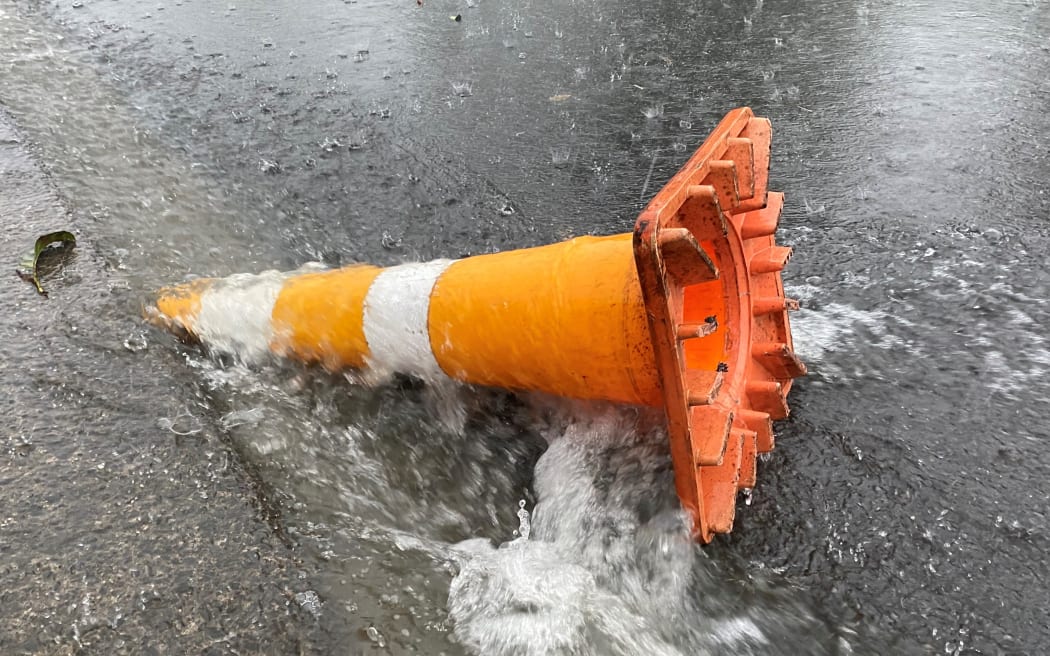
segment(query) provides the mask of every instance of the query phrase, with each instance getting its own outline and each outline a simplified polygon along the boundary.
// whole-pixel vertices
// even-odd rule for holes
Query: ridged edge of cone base
[[[788,314],[798,304],[785,296],[780,272],[790,256],[790,249],[775,244],[775,233],[783,204],[783,195],[767,191],[771,133],[769,120],[755,117],[748,107],[729,112],[705,142],[639,216],[634,233],[635,256],[662,388],[677,492],[684,506],[693,514],[697,538],[704,543],[733,528],[738,491],[756,485],[758,455],[774,448],[772,421],[788,415],[787,395],[792,379],[805,374],[805,367],[794,354]],[[717,309],[708,320],[716,330],[698,330],[690,300],[700,294],[705,299],[700,305]]]

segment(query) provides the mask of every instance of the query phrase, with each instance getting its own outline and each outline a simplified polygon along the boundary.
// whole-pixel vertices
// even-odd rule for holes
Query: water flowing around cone
[[[732,528],[737,490],[755,485],[756,454],[773,448],[772,420],[785,417],[791,380],[806,371],[793,353],[787,311],[796,305],[785,297],[780,272],[791,252],[773,240],[783,199],[767,189],[771,129],[768,121],[743,108],[729,113],[708,139],[640,215],[633,234],[579,238],[553,245],[462,259],[406,264],[385,269],[363,265],[334,270],[309,269],[199,281],[162,291],[150,315],[157,324],[202,340],[207,346],[246,358],[271,353],[322,365],[329,369],[360,368],[416,375],[426,379],[447,376],[464,382],[573,397],[662,407],[666,415],[678,496],[694,517],[697,537],[704,542]]]

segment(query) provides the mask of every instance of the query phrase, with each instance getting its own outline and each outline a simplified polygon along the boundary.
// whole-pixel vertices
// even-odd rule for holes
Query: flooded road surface
[[[681,3],[460,1],[271,3],[97,0],[58,3],[0,0],[0,244],[12,268],[41,232],[72,228],[79,245],[46,275],[47,300],[13,274],[1,279],[0,353],[0,652],[14,654],[219,653],[632,654],[1038,654],[1050,650],[1045,608],[1050,544],[1048,430],[1050,178],[1050,4],[1037,0],[1004,3],[863,1],[801,6],[786,0]],[[804,308],[793,316],[797,346],[812,371],[792,392],[793,418],[778,425],[777,450],[760,465],[758,488],[740,502],[735,532],[702,549],[689,542],[673,492],[664,435],[644,413],[395,380],[380,384],[274,364],[217,359],[144,326],[140,313],[156,288],[194,276],[364,261],[382,265],[530,246],[579,235],[621,233],[726,111],[741,104],[774,121],[772,187],[788,194],[780,239],[796,249],[784,280]]]
[[[2,281],[5,313],[0,359],[0,393],[3,419],[0,434],[0,575],[2,579],[0,641],[4,654],[87,653],[209,653],[216,645],[235,644],[244,650],[295,653],[306,641],[288,599],[307,591],[298,573],[298,560],[278,530],[259,486],[214,428],[192,418],[205,407],[198,395],[157,363],[181,364],[171,352],[152,362],[142,357],[150,342],[135,315],[128,282],[107,269],[88,237],[61,263],[40,264],[52,297],[45,300],[10,270]],[[70,227],[69,210],[26,151],[27,141],[0,115],[0,212],[6,228],[0,242],[5,253],[16,256],[31,247],[36,235]],[[89,232],[82,222],[73,221],[83,239]]]

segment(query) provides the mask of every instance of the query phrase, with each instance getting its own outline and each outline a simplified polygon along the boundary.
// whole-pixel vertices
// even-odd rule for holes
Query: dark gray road
[[[1047,593],[1050,356],[1047,257],[1050,248],[1050,6],[1043,0],[998,3],[897,1],[595,2],[463,0],[242,3],[0,0],[0,248],[12,267],[41,231],[70,226],[81,239],[72,258],[48,278],[49,300],[12,274],[0,283],[0,652],[7,654],[222,653],[747,654],[1035,654],[1050,651]],[[140,310],[155,288],[184,277],[294,267],[308,261],[393,263],[535,245],[576,235],[621,233],[725,111],[744,104],[774,121],[773,184],[789,198],[780,239],[796,248],[786,281],[804,307],[795,317],[796,344],[811,366],[750,500],[741,499],[735,533],[702,550],[683,539],[661,439],[616,410],[553,409],[478,390],[430,390],[407,381],[375,388],[286,366],[247,367],[214,360],[141,325]],[[519,499],[533,512],[531,538],[514,542]]]

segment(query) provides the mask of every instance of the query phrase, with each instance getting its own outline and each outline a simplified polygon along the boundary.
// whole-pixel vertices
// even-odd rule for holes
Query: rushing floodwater
[[[347,1],[246,3],[0,0],[0,247],[14,264],[42,231],[71,227],[80,239],[75,253],[49,277],[46,301],[13,274],[0,282],[0,651],[6,653],[945,654],[1040,653],[1050,649],[1045,610],[1049,539],[1045,405],[1050,385],[1046,257],[1050,244],[1050,85],[1050,5],[1040,0],[1015,3],[839,1],[812,6],[780,0],[736,2]],[[577,235],[621,233],[724,113],[741,104],[774,121],[773,187],[789,197],[779,239],[796,249],[785,282],[804,307],[793,318],[797,347],[812,371],[792,392],[793,418],[778,425],[777,450],[760,464],[758,488],[741,501],[734,533],[703,549],[689,541],[674,492],[662,428],[648,413],[475,389],[329,376],[282,363],[210,356],[143,325],[140,312],[158,287],[192,277],[363,261],[384,265],[536,245]]]

